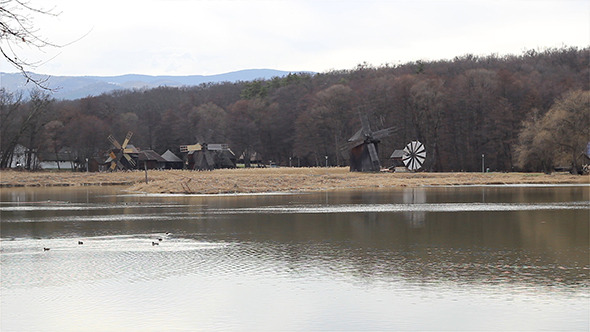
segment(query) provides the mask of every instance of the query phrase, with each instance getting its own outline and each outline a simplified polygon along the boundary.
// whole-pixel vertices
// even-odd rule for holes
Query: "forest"
[[[563,47],[558,49],[528,50],[519,55],[458,56],[451,60],[421,61],[375,67],[365,63],[349,70],[337,70],[315,74],[295,73],[271,79],[244,82],[207,84],[178,88],[164,87],[122,91],[74,100],[54,100],[48,91],[34,90],[27,96],[0,91],[0,141],[2,153],[0,168],[6,168],[10,153],[18,143],[33,151],[55,153],[66,148],[82,160],[106,155],[110,147],[109,134],[123,140],[128,130],[134,133],[131,143],[137,147],[162,153],[168,149],[180,156],[179,145],[198,143],[227,143],[237,156],[259,154],[264,161],[286,166],[324,166],[327,158],[329,166],[347,165],[347,155],[340,149],[361,126],[360,113],[367,113],[372,130],[395,126],[399,129],[395,135],[382,139],[378,153],[384,167],[388,166],[390,154],[413,140],[420,140],[427,148],[426,171],[481,171],[481,156],[485,154],[485,164],[493,171],[531,171],[546,170],[561,163],[574,164],[588,141],[589,114],[588,101],[590,48]],[[557,142],[535,152],[526,150],[537,142],[533,136],[540,130],[538,121],[558,105],[566,105],[567,95],[577,94],[581,105],[576,105],[580,118],[569,131],[578,136],[570,158],[546,157],[561,145]]]

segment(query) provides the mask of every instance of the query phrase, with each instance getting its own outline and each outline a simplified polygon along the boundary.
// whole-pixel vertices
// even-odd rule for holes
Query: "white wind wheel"
[[[409,170],[413,171],[417,170],[421,168],[425,160],[426,156],[426,151],[424,146],[421,142],[417,141],[411,141],[404,149],[404,156],[402,157],[402,161]]]

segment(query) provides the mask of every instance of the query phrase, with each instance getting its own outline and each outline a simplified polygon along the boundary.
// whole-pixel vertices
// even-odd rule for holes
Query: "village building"
[[[182,169],[183,167],[183,160],[181,159],[171,151],[169,150],[168,150],[163,154],[161,156],[165,161],[165,168],[168,169]]]
[[[152,150],[140,150],[137,155],[137,169],[161,169],[165,168],[166,164],[166,160],[154,151]]]
[[[74,171],[79,169],[79,167],[84,167],[78,158],[76,154],[72,152],[69,148],[65,147],[55,153],[51,152],[47,152],[39,153],[38,157],[40,162],[39,163],[39,168],[46,170],[70,170]]]

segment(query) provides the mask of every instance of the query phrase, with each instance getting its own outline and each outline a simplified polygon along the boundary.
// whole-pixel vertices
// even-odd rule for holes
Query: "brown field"
[[[325,191],[329,190],[432,186],[500,184],[569,184],[590,183],[590,176],[577,176],[564,173],[547,174],[539,173],[364,173],[350,173],[347,168],[273,168],[253,169],[229,169],[200,172],[180,170],[148,171],[149,182],[145,184],[145,171],[105,173],[38,172],[0,171],[0,187],[45,186],[94,186],[121,185],[134,192],[157,193],[187,193],[204,194],[237,193],[293,192]]]

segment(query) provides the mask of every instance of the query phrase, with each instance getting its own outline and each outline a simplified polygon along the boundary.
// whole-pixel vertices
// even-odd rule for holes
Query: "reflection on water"
[[[426,190],[423,188],[407,188],[403,190],[403,201],[404,205],[416,204],[423,205],[426,203]],[[404,212],[406,218],[413,227],[423,227],[425,222],[426,210],[416,209],[412,211]]]
[[[233,330],[587,330],[590,323],[589,186],[564,187],[513,187],[419,188],[369,192],[356,191],[314,194],[209,197],[120,195],[112,189],[28,189],[2,190],[0,203],[1,223],[2,331],[21,330],[221,329]]]

